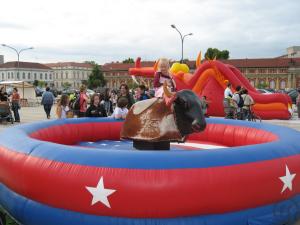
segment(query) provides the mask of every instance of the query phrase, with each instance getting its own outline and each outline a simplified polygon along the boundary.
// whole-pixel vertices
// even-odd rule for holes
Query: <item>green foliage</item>
[[[93,89],[99,88],[100,87],[104,87],[106,84],[106,80],[105,80],[102,72],[99,65],[95,64],[97,65],[94,65],[92,72],[88,79],[87,84],[88,84],[88,88]]]
[[[258,89],[264,89],[268,87],[268,84],[264,82],[265,83],[259,83],[257,86]]]
[[[228,50],[224,50],[220,51],[219,49],[215,48],[208,48],[205,54],[205,58],[208,59],[214,59],[216,56],[216,59],[229,59],[229,52]]]
[[[133,90],[137,88],[139,85],[132,80],[131,80],[127,83],[126,83],[128,86],[128,88]]]
[[[98,64],[94,61],[84,61],[84,63],[90,64],[94,66],[95,65],[96,65]]]
[[[135,62],[134,59],[129,57],[129,58],[122,61],[122,63],[134,63]]]
[[[38,84],[37,86],[42,87],[46,87],[47,85],[48,84],[44,81],[40,80],[39,79]]]
[[[34,80],[33,84],[36,88],[39,84],[39,81],[38,80]]]
[[[72,85],[72,84],[68,82],[64,82],[63,84],[62,82],[62,87],[65,89],[67,89],[71,87]]]

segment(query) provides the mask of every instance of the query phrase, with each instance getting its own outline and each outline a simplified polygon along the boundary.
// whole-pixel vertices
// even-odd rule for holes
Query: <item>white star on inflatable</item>
[[[288,188],[291,192],[292,190],[292,182],[296,175],[297,174],[291,174],[287,165],[286,166],[286,175],[278,178],[284,183],[284,185],[281,192],[282,193]]]
[[[93,205],[97,203],[97,202],[101,202],[102,203],[106,206],[110,208],[111,208],[110,204],[108,200],[108,196],[115,192],[117,190],[110,189],[106,189],[104,188],[104,184],[103,177],[101,177],[96,187],[87,187],[86,185],[86,189],[91,193],[93,197],[91,205]]]

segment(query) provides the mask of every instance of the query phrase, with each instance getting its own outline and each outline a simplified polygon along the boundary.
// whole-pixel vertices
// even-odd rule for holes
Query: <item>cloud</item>
[[[299,45],[300,35],[298,13],[300,9],[300,5],[297,0],[292,0],[284,2],[277,0],[270,1],[248,0],[241,1],[231,0],[189,0],[185,1],[177,0],[126,0],[100,0],[74,1],[46,0],[42,2],[35,0],[20,1],[11,0],[1,3],[4,9],[0,16],[0,21],[10,21],[10,23],[0,23],[1,42],[22,48],[23,47],[34,46],[36,50],[25,53],[23,58],[42,62],[57,60],[72,61],[94,60],[100,63],[123,60],[124,58],[142,56],[142,59],[153,60],[163,56],[174,59],[181,59],[181,43],[179,34],[169,26],[174,23],[183,34],[191,32],[195,35],[186,37],[184,44],[184,58],[195,59],[200,50],[205,51],[210,47],[216,47],[222,49],[228,49],[232,58],[269,57],[274,57],[285,53],[285,49],[291,45]],[[6,60],[12,60],[13,54],[5,50]]]

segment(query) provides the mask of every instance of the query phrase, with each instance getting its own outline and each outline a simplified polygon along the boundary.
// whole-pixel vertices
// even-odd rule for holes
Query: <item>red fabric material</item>
[[[256,207],[278,201],[284,200],[300,192],[300,177],[296,176],[293,182],[293,191],[287,190],[281,193],[283,182],[278,178],[285,175],[285,164],[289,165],[290,172],[300,174],[299,160],[300,155],[259,162],[218,167],[190,169],[152,170],[133,169],[103,168],[71,164],[37,158],[5,149],[0,147],[1,156],[0,163],[0,181],[17,193],[39,202],[54,207],[61,208],[94,215],[145,218],[145,217],[162,218],[223,213],[233,211]],[[102,176],[104,180],[104,187],[117,191],[108,197],[111,207],[108,208],[99,202],[91,206],[92,196],[85,187],[95,187]]]

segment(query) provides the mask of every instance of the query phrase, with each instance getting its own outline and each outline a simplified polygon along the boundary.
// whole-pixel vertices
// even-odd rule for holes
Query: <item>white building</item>
[[[46,66],[51,67],[54,72],[54,86],[58,88],[58,89],[62,89],[64,85],[62,85],[68,83],[73,88],[74,88],[78,89],[82,83],[83,82],[88,80],[88,78],[92,72],[93,67],[92,65],[87,63],[65,62],[61,62],[57,63],[51,63],[45,64]]]
[[[45,81],[49,86],[53,85],[53,70],[49,67],[45,65],[38,63],[27,62],[23,62],[11,61],[13,62],[8,62],[1,64],[0,65],[0,80],[5,81],[25,81],[32,84],[35,80]]]

